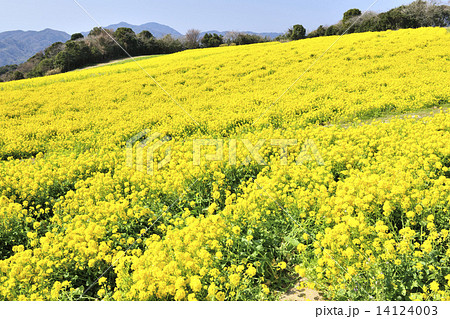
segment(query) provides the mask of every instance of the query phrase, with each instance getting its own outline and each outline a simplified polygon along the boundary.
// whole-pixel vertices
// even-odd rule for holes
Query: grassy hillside
[[[0,83],[0,196],[0,239],[0,300],[28,299],[185,300],[251,300],[278,299],[278,291],[286,289],[302,277],[308,278],[311,286],[324,292],[327,299],[346,300],[449,299],[450,291],[447,281],[450,181],[450,115],[446,110],[424,118],[392,118],[386,123],[375,121],[365,125],[360,120],[443,105],[449,102],[450,83],[448,42],[450,35],[444,28],[421,29],[345,35],[313,67],[309,68],[338,38],[327,37],[290,42],[196,50],[139,60],[139,64],[169,93],[170,97],[133,61],[36,79]],[[170,152],[170,161],[160,168],[144,160],[145,167],[156,167],[150,175],[136,160],[127,158],[127,140],[146,129],[140,140],[158,132],[167,142],[154,153],[158,163]],[[195,151],[196,139],[220,139],[215,145],[223,145],[223,159],[199,162]],[[150,143],[143,147],[134,145],[134,153],[148,152]],[[281,146],[290,144],[288,155],[284,157]],[[201,155],[215,153],[213,144]],[[253,160],[245,161],[254,145]],[[285,90],[308,70],[288,92]]]

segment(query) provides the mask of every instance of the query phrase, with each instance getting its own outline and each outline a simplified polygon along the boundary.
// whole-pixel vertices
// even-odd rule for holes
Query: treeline
[[[65,43],[57,42],[20,65],[9,65],[0,67],[0,81],[16,80],[60,73],[95,64],[129,56],[122,49],[126,50],[131,56],[165,54],[203,47],[215,47],[227,45],[241,45],[271,41],[274,40],[257,35],[234,32],[228,32],[225,36],[207,33],[202,36],[199,30],[194,29],[188,30],[185,36],[180,39],[176,39],[169,35],[159,39],[155,38],[149,31],[143,31],[137,35],[131,28],[119,28],[115,31],[95,28],[85,37],[79,33],[73,34],[70,40]],[[438,4],[430,1],[417,0],[410,4],[401,6],[380,14],[370,12],[363,15],[359,9],[351,9],[344,13],[342,20],[336,24],[326,27],[322,26],[306,35],[306,29],[300,24],[295,25],[285,34],[276,38],[275,41],[286,41],[323,36],[338,35],[346,31],[349,33],[375,31],[383,31],[391,29],[414,28],[434,26],[445,27],[450,25],[450,6]]]
[[[225,36],[219,35],[215,33],[211,34],[206,33],[201,39],[200,44],[196,47],[212,47],[234,45],[242,45],[267,42],[273,41],[272,39],[267,37],[263,37],[259,35],[253,34],[249,34],[237,32],[227,32]]]
[[[390,10],[386,12],[377,14],[373,12],[368,12],[363,15],[359,9],[352,9],[345,12],[343,18],[339,23],[327,27],[321,26],[317,29],[309,33],[307,37],[314,37],[336,35],[343,34],[348,28],[348,33],[353,33],[375,31],[397,30],[398,29],[428,27],[446,27],[450,26],[450,6],[446,5],[440,5],[435,1],[429,1],[417,0],[408,5],[404,5]]]
[[[116,59],[127,57],[127,54],[120,48],[118,44],[128,52],[131,56],[142,55],[148,55],[173,53],[184,49],[181,41],[168,35],[160,39],[155,38],[149,31],[143,31],[136,35],[133,30],[129,28],[119,28],[115,31],[111,30],[106,30],[96,27],[85,37],[79,33],[73,34],[70,40],[65,43],[58,42],[53,44],[42,52],[38,53],[23,64],[6,66],[0,68],[0,77],[4,80],[15,80],[25,78],[29,78],[65,72],[90,65],[110,61]]]

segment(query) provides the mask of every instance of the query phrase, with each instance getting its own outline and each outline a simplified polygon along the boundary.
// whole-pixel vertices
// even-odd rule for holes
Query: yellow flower
[[[383,207],[383,213],[385,216],[389,216],[393,210],[393,209],[389,201],[385,201]]]
[[[450,112],[445,107],[414,118],[406,114],[449,99],[450,93],[447,55],[450,33],[442,27],[352,34],[341,38],[339,50],[330,51],[326,61],[309,74],[308,86],[298,85],[265,115],[260,118],[262,106],[269,105],[293,75],[292,68],[302,69],[313,62],[330,39],[325,37],[282,43],[274,42],[255,45],[194,50],[139,61],[174,91],[175,99],[188,103],[190,116],[203,125],[200,130],[186,119],[186,115],[156,86],[144,82],[142,71],[129,62],[50,76],[0,84],[0,237],[12,246],[0,260],[0,298],[11,300],[55,300],[78,294],[78,282],[55,282],[59,278],[71,277],[67,264],[93,281],[99,265],[114,264],[115,286],[109,288],[107,278],[99,279],[99,299],[128,300],[265,299],[270,292],[265,283],[278,278],[255,278],[262,264],[266,275],[288,268],[286,262],[275,263],[270,260],[300,260],[294,271],[303,277],[310,273],[318,287],[327,286],[330,298],[339,299],[349,295],[359,299],[367,297],[361,289],[354,291],[351,281],[358,273],[375,275],[379,284],[384,277],[380,265],[412,264],[412,277],[433,273],[423,291],[400,297],[414,299],[450,299],[449,278],[443,276],[450,250],[447,244],[449,225],[443,225],[449,209],[448,158],[450,154],[447,141]],[[268,260],[263,248],[272,242],[271,236],[284,239],[283,228],[299,232],[298,254],[277,255]],[[201,165],[194,165],[193,141],[221,137],[223,161],[211,160],[218,149],[214,144],[200,149]],[[313,235],[312,239],[274,204],[275,198]],[[393,111],[404,116],[366,122],[356,119]],[[396,299],[406,275],[399,273],[391,293]],[[286,157],[275,140],[290,141]],[[205,193],[190,183],[196,180],[211,190]],[[153,140],[149,130],[168,138]],[[248,244],[263,254],[249,255]],[[267,163],[256,169],[258,155]],[[441,257],[429,265],[430,253]],[[171,197],[180,198],[176,206],[171,206]],[[258,117],[258,122],[251,130],[247,128]],[[149,169],[153,149],[153,172]],[[157,140],[165,145],[152,148]],[[400,216],[391,216],[397,208]],[[303,253],[310,248],[312,255]]]
[[[251,277],[255,276],[257,271],[256,272],[256,268],[252,266],[251,266],[246,270],[246,274]]]
[[[231,285],[233,286],[237,286],[239,284],[240,280],[240,276],[237,274],[233,274],[229,275],[229,280]]]
[[[411,219],[415,217],[415,212],[413,211],[408,211],[406,214],[407,218],[410,218]]]
[[[198,276],[194,276],[190,278],[190,286],[194,292],[199,292],[202,288],[202,284],[199,277]]]
[[[295,269],[295,272],[299,274],[301,277],[305,277],[306,273],[306,270],[298,265],[296,265],[294,269]]]
[[[212,283],[208,288],[208,294],[209,296],[213,296],[215,295],[217,290],[218,290],[218,287],[214,284],[216,283]]]
[[[281,270],[286,269],[286,265],[287,266],[285,262],[279,262],[277,265],[277,267]]]
[[[177,291],[176,291],[174,299],[177,301],[179,301],[184,300],[184,299],[186,296],[186,292],[185,290],[181,288],[182,289],[177,289]],[[195,295],[194,296],[195,298]]]
[[[305,245],[301,243],[299,243],[296,248],[299,253],[300,253],[306,250],[306,245]]]
[[[197,301],[197,299],[194,293],[192,293],[188,295],[188,301]]]
[[[377,279],[381,279],[381,280],[385,278],[384,274],[381,273],[377,275]]]
[[[233,233],[237,234],[236,235],[240,234],[240,227],[238,226],[234,226],[232,229]]]
[[[225,294],[222,292],[218,292],[216,295],[216,299],[219,301],[224,301],[225,299]]]
[[[431,282],[430,286],[430,290],[434,292],[437,292],[439,290],[439,286],[438,282],[434,281],[432,282]]]
[[[264,294],[267,294],[265,295],[269,294],[270,290],[265,284],[262,284],[261,286]]]
[[[105,289],[99,289],[97,293],[97,294],[99,297],[103,297],[106,293]]]
[[[356,274],[356,270],[353,266],[349,266],[347,269],[348,274],[352,276],[352,275]]]

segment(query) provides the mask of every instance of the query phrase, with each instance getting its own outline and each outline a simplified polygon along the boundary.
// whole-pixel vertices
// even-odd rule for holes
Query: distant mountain
[[[170,34],[175,37],[180,37],[183,35],[176,30],[166,25],[161,24],[153,22],[148,23],[140,25],[134,25],[124,22],[119,23],[110,25],[103,28],[108,29],[113,29],[114,31],[119,28],[122,27],[130,28],[137,34],[145,30],[151,32],[154,36],[158,38],[163,37],[168,34]],[[89,34],[89,32],[82,33],[85,35]]]
[[[9,31],[0,33],[0,66],[11,64],[19,64],[26,61],[38,52],[43,50],[55,42],[65,42],[70,39],[70,35],[65,32],[50,29],[46,29],[41,31]],[[180,32],[166,25],[153,22],[140,25],[134,25],[124,22],[107,26],[104,28],[116,30],[121,27],[131,28],[137,34],[144,30],[150,31],[155,37],[159,38],[169,34],[177,38],[183,36]],[[249,31],[244,31],[241,33],[254,34],[259,35],[264,37],[267,36],[272,39],[282,34],[280,33],[257,33]],[[218,31],[214,30],[200,33],[202,37],[205,33],[216,33],[225,36],[228,31]],[[84,36],[90,32],[83,32]]]
[[[235,31],[233,32],[238,32],[240,33],[258,35],[264,37],[268,37],[271,39],[273,39],[277,37],[278,36],[282,35],[282,33],[268,32],[258,33],[250,31]],[[214,33],[225,36],[229,31],[223,31],[211,30],[213,31],[209,31],[201,32],[200,36],[202,37],[207,33],[213,34]]]
[[[38,52],[46,48],[55,42],[64,42],[70,39],[70,35],[64,32],[50,29],[46,29],[41,31],[9,31],[0,33],[0,66],[11,64],[18,64],[27,61],[32,56]]]

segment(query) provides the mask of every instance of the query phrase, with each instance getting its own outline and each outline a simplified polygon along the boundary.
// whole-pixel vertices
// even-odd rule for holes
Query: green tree
[[[166,34],[162,39],[158,39],[157,43],[158,49],[158,53],[171,53],[178,52],[182,50],[183,50],[183,46],[181,42],[177,39],[174,39],[170,34]]]
[[[89,46],[91,53],[93,59],[92,62],[103,62],[116,57],[124,55],[123,51],[117,46],[112,37],[114,32],[111,30],[104,30],[106,31],[94,36],[89,36],[84,42]]]
[[[326,36],[337,35],[339,32],[339,28],[335,27],[337,26],[332,25],[326,29],[325,34]]]
[[[360,16],[362,13],[359,9],[353,8],[355,9],[351,9],[345,12],[343,16],[343,22],[347,22],[349,20],[354,17]]]
[[[223,44],[223,36],[215,33],[214,32],[213,36],[210,41],[210,45],[213,47],[217,47]]]
[[[201,41],[202,45],[205,47],[217,47],[223,44],[223,36],[215,33],[213,34],[206,33],[203,37]]]
[[[212,36],[211,34],[207,33],[202,37],[201,42],[201,44],[205,47],[209,47],[209,43]]]
[[[418,20],[418,16],[414,15],[409,15],[405,14],[404,10],[405,6],[400,6],[402,7],[395,8],[383,13],[378,14],[378,21],[376,31],[384,31],[390,29],[394,30],[404,28],[417,28],[421,26]]]
[[[68,71],[84,66],[89,63],[92,59],[91,51],[87,44],[83,42],[68,41],[64,50],[58,53],[54,59],[54,65],[59,68],[64,72]]]
[[[46,58],[51,58],[55,57],[58,53],[64,50],[65,46],[62,42],[55,42],[50,46],[45,49],[44,52]]]
[[[54,64],[59,68],[60,68],[62,72],[65,72],[71,69],[71,60],[69,55],[66,51],[62,51],[58,53],[54,60]]]
[[[314,37],[318,37],[325,36],[326,32],[326,28],[323,27],[323,25],[320,25],[317,29],[308,34],[308,37],[312,38]]]
[[[17,69],[18,67],[18,65],[14,64],[13,65],[9,65],[1,66],[0,69],[0,75],[7,74],[5,73],[11,72]]]
[[[360,19],[354,27],[354,32],[362,32],[375,31],[377,28],[378,21],[379,19],[377,14],[373,12],[368,12],[362,17]]]
[[[287,38],[290,40],[299,40],[305,38],[306,33],[306,29],[301,25],[297,24],[293,26],[291,30],[290,28],[287,33]]]
[[[102,28],[98,27],[94,27],[89,33],[88,36],[91,37],[98,36],[102,34],[103,32]]]
[[[159,52],[159,47],[154,37],[151,32],[145,30],[141,32],[137,35],[137,36],[139,47],[139,54],[146,55],[151,54],[155,54]]]
[[[258,35],[252,34],[239,33],[236,38],[234,42],[235,43],[238,45],[243,45],[257,43],[261,43],[266,41],[264,38]]]
[[[48,58],[45,58],[35,67],[33,71],[38,75],[35,76],[42,76],[46,74],[46,73],[54,68],[53,60]]]
[[[129,54],[133,55],[137,53],[138,51],[139,45],[138,40],[134,31],[130,28],[119,28],[114,32],[113,36],[117,41]]]
[[[76,33],[71,35],[71,39],[69,40],[74,41],[79,39],[83,39],[85,37],[80,33]]]
[[[12,80],[20,80],[25,78],[22,72],[18,71],[15,71],[12,76]]]
[[[144,30],[137,35],[138,39],[142,40],[146,40],[150,39],[154,37],[152,33],[146,30]]]

